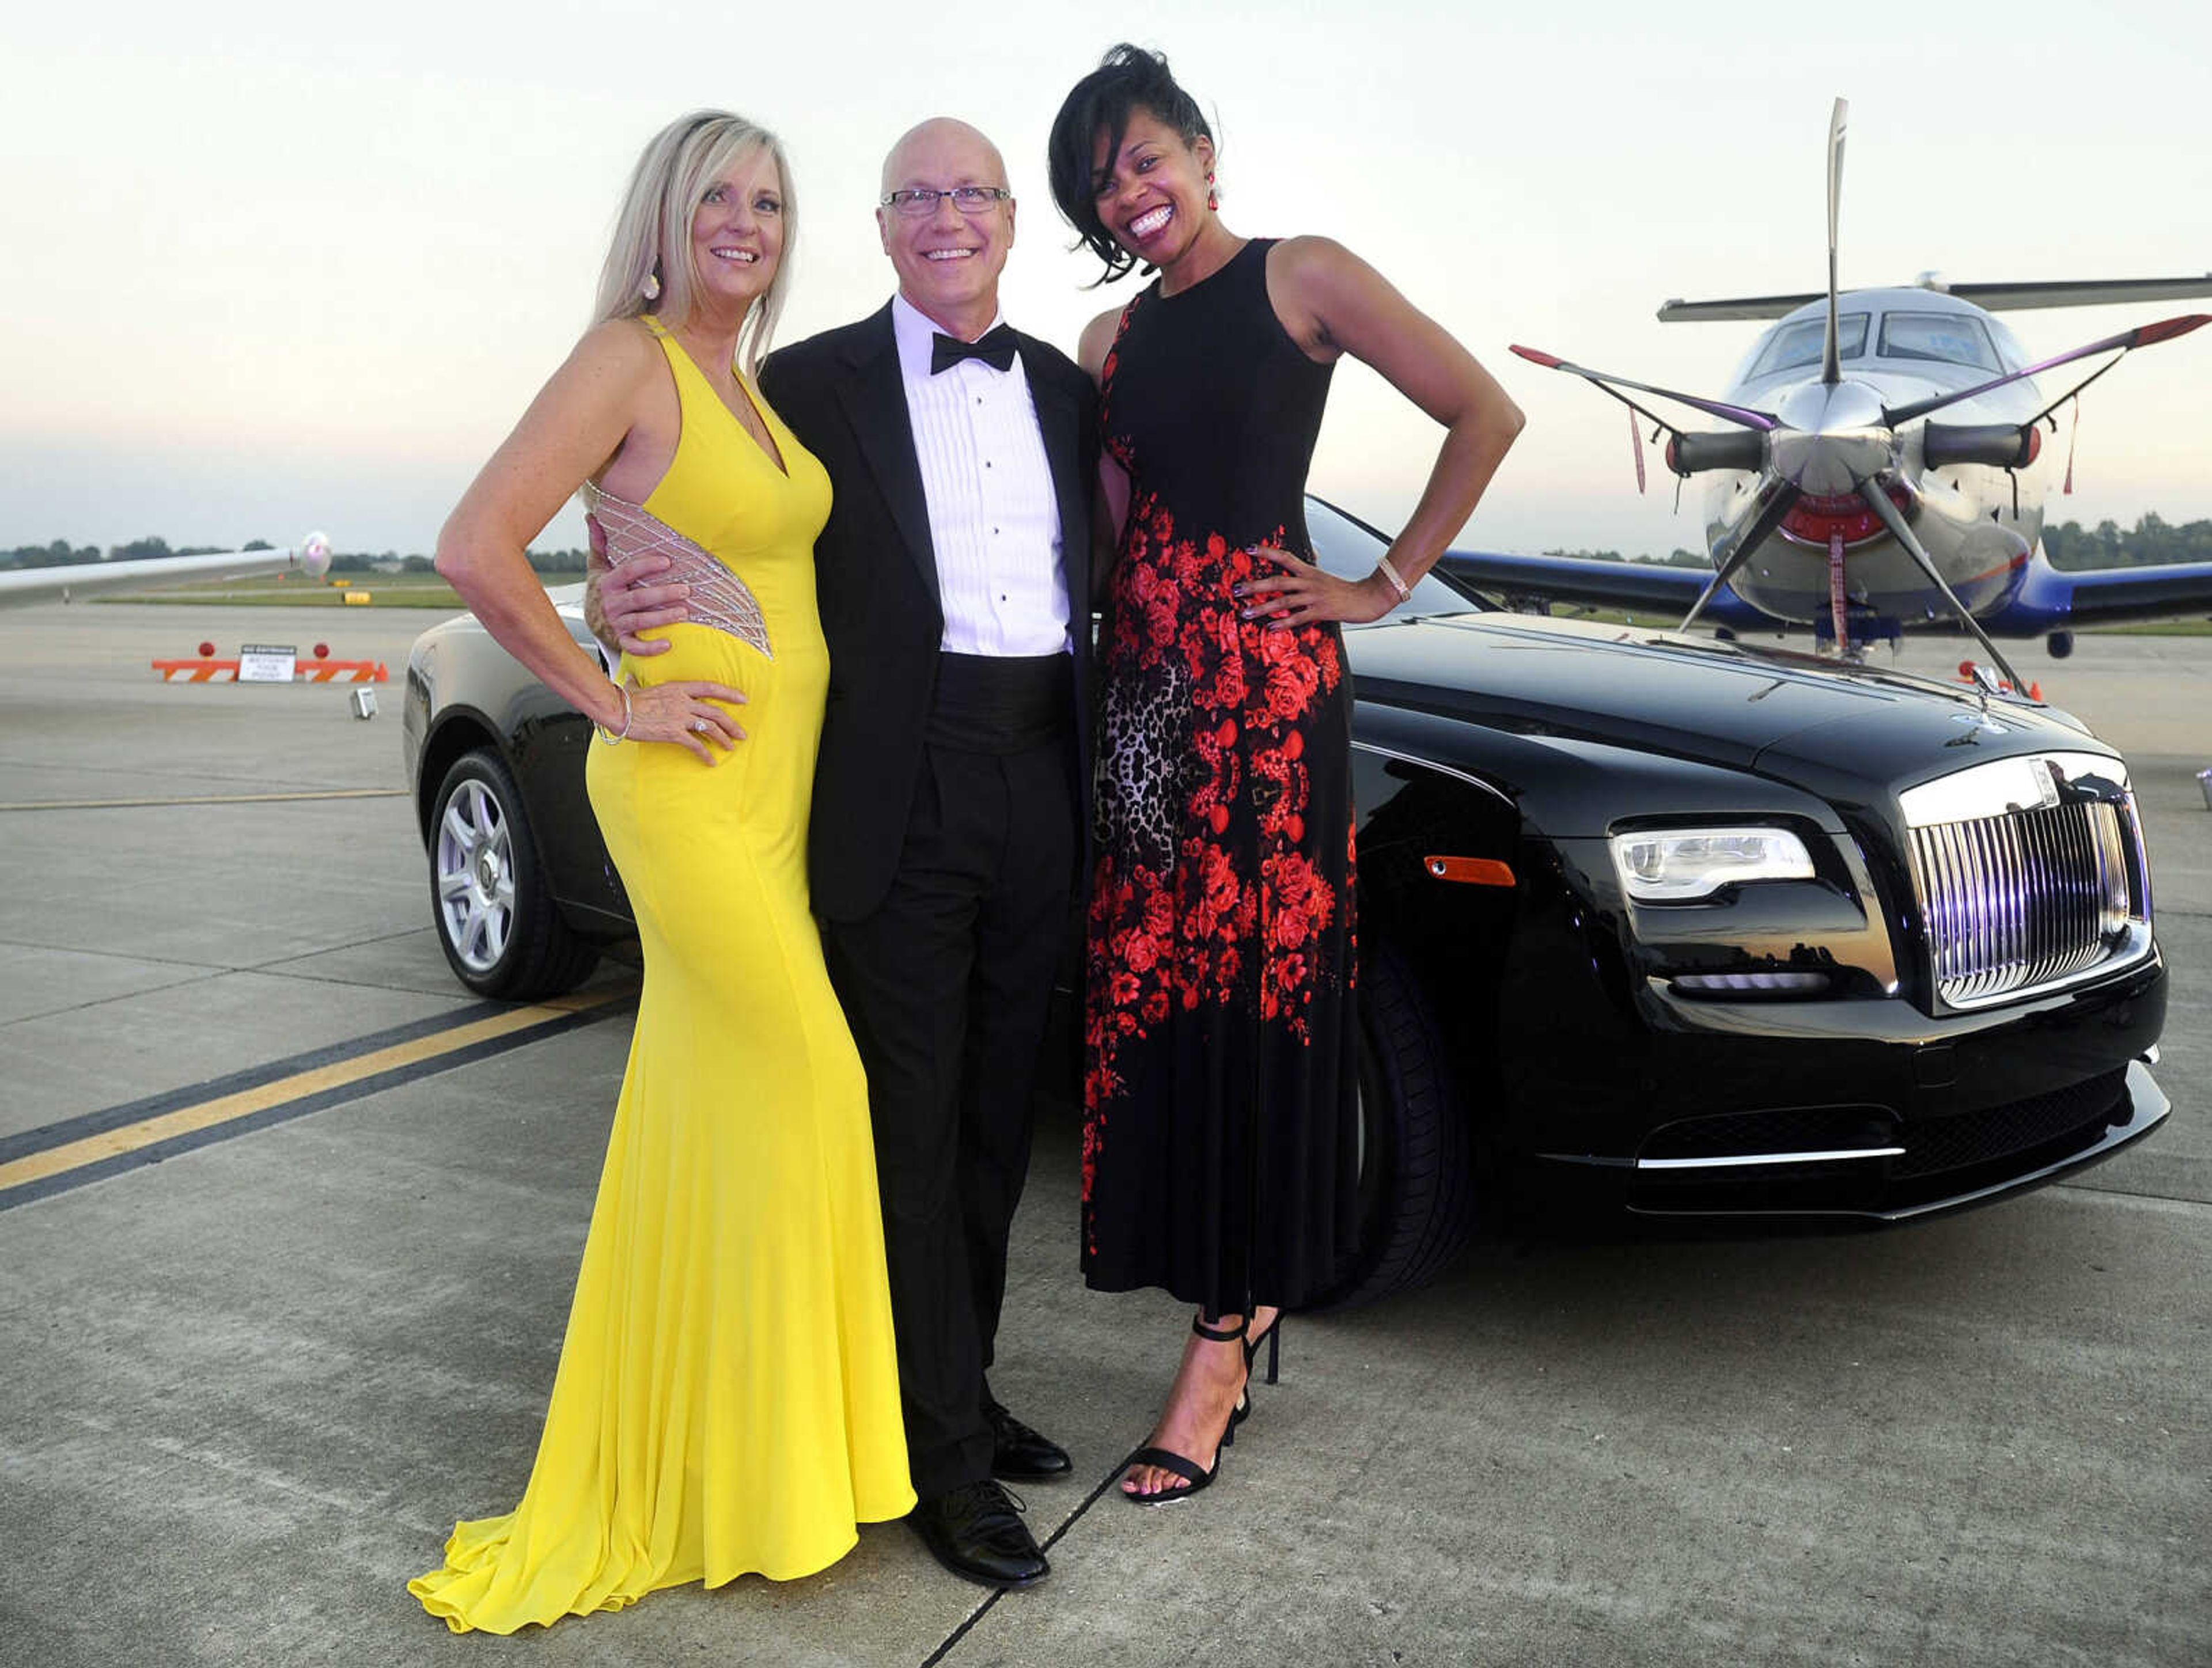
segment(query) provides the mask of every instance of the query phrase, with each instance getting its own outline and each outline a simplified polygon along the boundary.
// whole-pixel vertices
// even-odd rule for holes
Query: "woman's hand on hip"
[[[1401,598],[1378,572],[1358,582],[1340,579],[1283,549],[1265,545],[1252,547],[1251,554],[1283,571],[1253,579],[1234,588],[1242,603],[1241,617],[1247,620],[1267,618],[1271,632],[1331,621],[1362,623],[1381,619]]]
[[[730,686],[705,681],[681,681],[646,687],[628,687],[629,724],[623,740],[672,743],[687,747],[704,762],[714,763],[708,743],[726,752],[746,736],[726,707],[746,704],[747,696]]]

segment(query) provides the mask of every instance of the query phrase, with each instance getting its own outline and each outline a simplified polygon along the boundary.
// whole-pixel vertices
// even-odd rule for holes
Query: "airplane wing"
[[[1948,293],[1990,310],[2023,310],[2045,307],[2157,302],[2212,297],[2212,273],[2194,278],[1967,283],[1946,286]]]
[[[2212,296],[2212,273],[2197,276],[2156,279],[1923,284],[1991,311],[2188,300]],[[1671,300],[1660,306],[1656,316],[1661,322],[1700,322],[1778,318],[1804,305],[1825,299],[1825,291],[1802,294],[1698,301]]]
[[[76,599],[100,591],[156,587],[190,579],[250,578],[298,572],[316,579],[328,571],[331,553],[327,538],[320,533],[308,535],[297,548],[233,551],[131,561],[65,564],[0,571],[0,608],[58,599]]]
[[[1777,319],[1809,303],[1825,300],[1826,291],[1795,294],[1741,298],[1693,302],[1673,298],[1660,306],[1656,315],[1661,322],[1698,322]]]
[[[2055,569],[2039,554],[2021,588],[2002,610],[1983,620],[1984,628],[1999,637],[2042,637],[2054,631],[2212,615],[2212,563],[2182,563],[2072,571]],[[1438,567],[1462,583],[1510,600],[1527,597],[1678,617],[1686,614],[1711,577],[1710,570],[1569,556],[1544,556],[1453,550],[1441,557]],[[1723,587],[1700,616],[1742,630],[1796,630],[1763,613]]]
[[[2039,563],[2010,607],[2041,605],[2057,617],[2044,619],[2042,630],[2081,628],[2101,625],[2212,616],[2212,563],[2194,562],[2086,570],[2058,570]]]
[[[1687,613],[1712,577],[1711,570],[1563,555],[1532,555],[1449,549],[1437,564],[1449,575],[1480,590],[1511,597],[1530,597],[1654,614],[1678,620]],[[1701,617],[1736,628],[1780,629],[1778,623],[1724,587],[1707,604]]]

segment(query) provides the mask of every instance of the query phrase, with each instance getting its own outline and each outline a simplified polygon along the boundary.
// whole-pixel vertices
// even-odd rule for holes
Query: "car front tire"
[[[1365,1304],[1425,1284],[1443,1271],[1468,1242],[1477,1219],[1471,1131],[1433,1009],[1411,968],[1388,944],[1376,945],[1362,970],[1362,1056],[1359,1077],[1361,1245],[1325,1303],[1333,1308]]]
[[[522,795],[504,759],[487,747],[465,753],[452,765],[437,792],[429,830],[428,852],[433,913],[441,947],[456,976],[471,990],[484,997],[524,1002],[567,992],[587,976],[599,959],[596,947],[575,933],[562,918],[542,874]]]

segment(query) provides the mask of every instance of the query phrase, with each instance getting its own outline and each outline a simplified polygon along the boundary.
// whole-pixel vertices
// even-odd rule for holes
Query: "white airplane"
[[[70,601],[100,591],[152,588],[190,579],[255,578],[298,573],[318,580],[328,573],[331,553],[328,536],[319,531],[307,534],[297,547],[0,570],[0,608],[57,599]]]
[[[1480,585],[1521,596],[1630,607],[1686,609],[1685,627],[1702,616],[1727,626],[1808,625],[1846,654],[1858,640],[1927,626],[1971,630],[2017,689],[2027,688],[1990,639],[2039,636],[2063,658],[2079,625],[2212,613],[2212,562],[2065,573],[2051,567],[2039,545],[2048,468],[2042,427],[2057,409],[2130,349],[2175,338],[2212,320],[2197,313],[2144,325],[2034,364],[1990,310],[2212,296],[2212,278],[1948,286],[1931,273],[1914,287],[1837,290],[1838,214],[1847,103],[1836,100],[1828,146],[1828,288],[1824,294],[1664,305],[1661,320],[1778,318],[1747,353],[1721,400],[1705,399],[1595,371],[1517,344],[1512,351],[1536,363],[1583,377],[1668,434],[1665,460],[1679,476],[1709,475],[1705,531],[1714,573],[1585,558],[1449,552],[1448,569]],[[1685,432],[1621,391],[1657,395],[1732,425],[1719,432]],[[2033,380],[2043,373],[2109,353],[2107,363],[2054,397]]]

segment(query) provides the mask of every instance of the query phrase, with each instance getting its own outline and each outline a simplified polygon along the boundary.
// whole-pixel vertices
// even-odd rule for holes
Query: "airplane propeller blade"
[[[2124,352],[2184,336],[2212,321],[2212,314],[2190,314],[2141,325],[1966,389],[1942,394],[1884,411],[1885,422],[1893,428],[1955,403],[1983,394],[2014,382],[2076,361],[2109,351]]]
[[[1860,488],[1860,494],[1883,523],[1895,543],[1912,558],[1947,601],[1963,626],[1972,634],[2017,693],[2027,695],[2031,687],[2006,659],[1974,615],[1964,606],[1943,578],[1932,557],[1920,543],[1900,511],[1878,483],[1870,480]]]
[[[1840,187],[1848,111],[1848,101],[1839,96],[1833,104],[1828,145],[1827,186],[1827,240],[1828,280],[1821,381],[1832,387],[1840,382],[1838,243]]]
[[[1771,414],[1710,400],[1620,377],[1590,370],[1545,352],[1514,343],[1511,352],[1534,363],[1583,378],[1608,392],[1622,386],[1669,399],[1744,428],[1769,431],[1779,427],[1779,420]]]
[[[1686,631],[1717,592],[1733,577],[1790,511],[1802,494],[1796,486],[1776,476],[1765,482],[1764,500],[1747,522],[1744,523],[1733,547],[1723,556],[1717,548],[1716,572],[1676,629]]]

